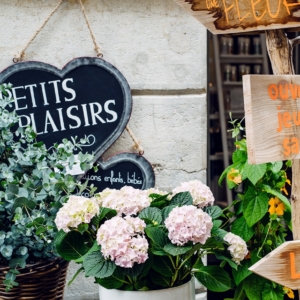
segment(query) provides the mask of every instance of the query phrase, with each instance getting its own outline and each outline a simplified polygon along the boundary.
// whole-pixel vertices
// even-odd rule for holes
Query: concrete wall
[[[206,29],[171,0],[84,0],[84,4],[98,43],[102,46],[105,60],[115,65],[127,79],[133,91],[133,110],[129,126],[145,150],[145,157],[154,166],[157,187],[168,190],[172,189],[180,182],[193,179],[206,180],[206,96],[205,92],[206,82]],[[47,62],[60,68],[73,58],[81,56],[95,56],[94,47],[77,0],[65,0],[57,12],[29,47],[26,53],[26,59]],[[0,70],[12,64],[13,55],[24,47],[55,6],[58,0],[0,0],[0,26],[2,35],[0,47]],[[97,287],[91,281],[80,275],[66,291],[65,299],[75,300],[84,299],[97,299]],[[103,156],[108,157],[118,152],[131,151],[132,141],[126,131]],[[71,265],[69,273],[69,280],[76,270],[76,266]]]

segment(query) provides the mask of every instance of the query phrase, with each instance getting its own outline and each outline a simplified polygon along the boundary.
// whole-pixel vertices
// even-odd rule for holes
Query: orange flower
[[[270,199],[268,203],[270,206],[269,210],[267,211],[271,214],[277,214],[275,215],[280,216],[284,214],[285,207],[283,202],[278,199],[280,198],[275,197]]]
[[[228,172],[227,176],[228,180],[233,182],[238,185],[239,184],[242,182],[242,178],[240,172],[239,174],[239,170],[235,170],[234,168],[230,168],[232,169]]]
[[[283,287],[284,294],[287,294],[288,297],[292,299],[294,299],[294,293],[292,289],[291,291],[291,289],[287,287]]]

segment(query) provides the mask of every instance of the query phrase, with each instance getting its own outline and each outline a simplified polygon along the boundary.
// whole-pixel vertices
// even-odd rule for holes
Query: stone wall
[[[84,5],[97,41],[104,54],[104,59],[116,66],[128,80],[133,94],[133,109],[129,126],[145,150],[144,156],[154,167],[156,178],[156,186],[161,189],[170,190],[182,181],[194,179],[206,180],[206,93],[206,29],[172,0],[84,0]],[[66,0],[31,44],[26,52],[26,59],[45,62],[60,68],[73,58],[83,56],[95,56],[94,46],[77,0]],[[0,70],[10,65],[15,54],[25,46],[59,1],[49,0],[0,0],[0,25],[2,37],[0,47]],[[70,287],[66,288],[65,299],[69,300],[90,299],[97,299],[97,289],[92,280],[86,280],[83,276],[79,276]],[[105,158],[119,152],[132,151],[132,141],[125,131],[114,145],[104,154]],[[69,280],[76,270],[76,266],[71,265],[69,272]]]

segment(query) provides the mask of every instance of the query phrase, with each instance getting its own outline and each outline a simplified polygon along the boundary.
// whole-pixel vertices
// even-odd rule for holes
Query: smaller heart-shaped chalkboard
[[[81,180],[82,181],[88,180],[90,184],[95,184],[93,185],[98,188],[96,192],[100,192],[107,188],[116,189],[120,189],[125,185],[134,187],[136,189],[148,189],[155,186],[155,177],[153,169],[150,163],[142,156],[136,154],[130,153],[122,153],[117,155],[116,155],[105,161],[101,159],[97,162],[98,167],[98,171],[91,170],[84,175]],[[84,191],[82,195],[88,197],[89,195],[87,191]]]

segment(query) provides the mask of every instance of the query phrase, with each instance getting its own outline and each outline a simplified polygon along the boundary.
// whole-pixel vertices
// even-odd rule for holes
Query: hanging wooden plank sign
[[[71,61],[61,70],[51,65],[40,62],[21,62],[11,66],[0,73],[0,83],[11,83],[13,87],[9,96],[14,98],[14,110],[19,116],[20,127],[32,126],[37,134],[37,140],[42,141],[49,147],[65,138],[70,139],[76,136],[80,139],[86,136],[88,140],[88,144],[83,144],[84,152],[95,153],[96,160],[111,146],[123,131],[129,120],[132,107],[131,90],[124,76],[113,66],[102,59],[90,57],[81,57]]]
[[[246,133],[248,152],[248,160],[250,164],[256,164],[294,159],[300,159],[300,76],[294,75],[245,75],[243,78],[243,86],[245,110]]]
[[[219,34],[238,33],[252,31],[263,31],[273,29],[281,29],[295,27],[300,27],[300,3],[296,0],[261,0],[257,1],[253,0],[173,0],[191,14],[214,34]]]
[[[292,289],[300,289],[300,241],[289,241],[291,242],[286,242],[274,250],[255,264],[249,268],[249,270],[259,275],[277,283]]]

